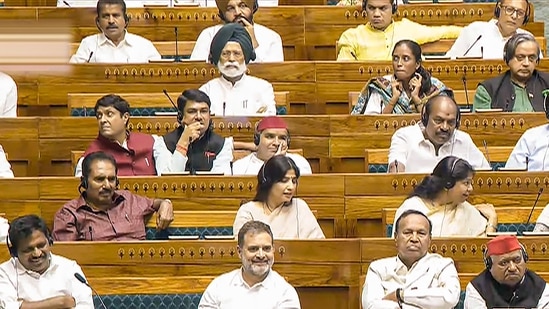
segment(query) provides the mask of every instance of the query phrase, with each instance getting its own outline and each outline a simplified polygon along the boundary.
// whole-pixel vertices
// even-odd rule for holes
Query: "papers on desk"
[[[168,238],[170,240],[198,240],[199,238],[199,236],[197,235],[189,235],[185,236],[181,235],[169,235]]]
[[[494,237],[504,235],[516,235],[519,233],[515,231],[516,232],[491,232],[487,233],[487,237]]]
[[[523,232],[523,235],[526,236],[549,236],[549,232]]]
[[[497,112],[501,112],[504,110],[501,108],[496,108],[494,109],[475,109],[475,112],[480,113],[486,113]]]

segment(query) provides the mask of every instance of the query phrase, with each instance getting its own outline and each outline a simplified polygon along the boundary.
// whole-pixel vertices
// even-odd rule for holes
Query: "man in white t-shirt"
[[[463,29],[460,35],[446,55],[452,58],[461,57],[481,57],[484,59],[495,59],[499,60],[503,58],[504,45],[510,37],[517,33],[530,33],[527,31],[519,28],[527,23],[531,16],[528,0],[504,0],[497,2],[494,13],[495,19],[488,21],[475,21]]]
[[[254,62],[284,62],[282,42],[280,35],[274,31],[266,27],[256,23],[253,20],[254,14],[258,9],[258,5],[257,0],[217,0],[216,4],[219,10],[219,16],[225,24],[232,23],[239,23],[244,27],[251,37],[253,48],[257,56]],[[200,34],[190,57],[191,60],[208,60],[210,52],[210,46],[214,36],[221,29],[222,25],[217,25],[204,29]]]
[[[308,175],[312,174],[312,170],[308,161],[302,156],[298,154],[288,152],[290,145],[290,134],[286,123],[282,118],[275,116],[264,117],[258,124],[254,136],[254,142],[257,147],[257,151],[252,153],[245,157],[234,162],[233,167],[233,175],[257,175],[264,163],[275,155],[282,154],[293,159],[300,171],[300,175]]]
[[[0,72],[0,117],[17,117],[17,101],[18,97],[17,90],[17,86],[13,79],[8,75],[4,73]]]
[[[242,263],[242,267],[221,275],[213,280],[209,285],[202,296],[198,308],[203,309],[231,308],[248,309],[262,308],[297,309],[301,308],[297,291],[282,276],[272,269],[275,250],[272,231],[268,225],[260,221],[249,221],[243,225],[238,234],[238,254]]]
[[[447,156],[452,155],[466,160],[476,169],[490,169],[490,165],[482,153],[473,142],[469,134],[459,130],[460,115],[458,106],[453,98],[453,94],[449,91],[443,91],[438,95],[433,97],[425,104],[422,114],[420,123],[400,128],[393,134],[389,151],[389,173],[405,172],[410,173],[430,173],[439,161]]]
[[[101,33],[89,36],[83,39],[76,53],[70,59],[70,63],[147,63],[151,60],[160,60],[161,56],[152,43],[152,42],[140,36],[128,33],[127,28],[130,21],[126,11],[126,5],[124,0],[99,0],[96,7],[97,15],[95,22],[98,29]]]

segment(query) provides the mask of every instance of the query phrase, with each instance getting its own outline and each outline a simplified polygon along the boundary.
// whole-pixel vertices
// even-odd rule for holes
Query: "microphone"
[[[166,89],[163,89],[163,91],[164,95],[168,98],[173,107],[175,108],[178,113],[179,111],[179,110],[174,102],[171,98]]]
[[[476,44],[482,37],[482,34],[477,37],[477,38],[470,46],[465,52],[462,56],[463,57],[465,57],[468,53]],[[481,47],[481,55],[483,51]]]
[[[100,301],[102,305],[105,309],[108,309],[101,297],[86,280],[82,275],[78,273],[74,273],[74,275],[78,281],[79,281],[89,287],[96,295]]]
[[[525,157],[526,171],[528,171],[529,159],[529,157],[527,156]]]
[[[231,174],[231,176],[235,175],[233,173],[233,161],[232,161],[228,164],[230,164]]]
[[[543,191],[543,188],[540,188],[537,195],[536,199],[530,212],[525,226],[527,227],[530,222],[531,217],[536,206]],[[522,232],[521,234],[523,234]]]
[[[64,3],[67,7],[71,7],[71,6],[67,1],[63,0],[63,5]]]
[[[223,107],[222,105],[223,111],[223,117],[225,117],[226,106],[226,102],[223,102]]]
[[[192,147],[193,149],[192,142],[192,137],[189,137],[188,147],[188,151],[187,156],[189,167],[189,171],[190,175],[196,175],[196,170],[193,165],[193,163],[191,159],[192,155]]]
[[[174,27],[175,39],[175,62],[179,62],[178,47],[178,27]]]
[[[95,52],[91,51],[89,56],[86,62],[87,63],[89,63],[90,62],[92,57],[94,53]]]
[[[462,77],[462,82],[464,89],[465,93],[466,105],[466,109],[470,111],[471,110],[469,98],[468,94],[467,79],[465,73]]]
[[[90,225],[88,231],[89,229],[90,239],[92,242],[93,240],[93,235],[92,228]]]
[[[490,160],[488,151],[487,146],[486,140],[483,140],[483,144],[485,152],[486,158],[490,166],[491,166],[491,162]]]

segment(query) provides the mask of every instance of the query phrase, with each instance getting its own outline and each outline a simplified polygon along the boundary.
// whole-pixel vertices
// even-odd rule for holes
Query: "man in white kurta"
[[[8,233],[13,257],[0,265],[0,308],[9,309],[29,308],[29,304],[33,308],[60,308],[93,309],[94,307],[90,288],[75,278],[75,272],[84,277],[82,270],[78,264],[74,261],[51,253],[52,239],[44,221],[36,215],[29,215],[17,218],[12,222]]]
[[[254,141],[257,147],[257,151],[250,154],[245,157],[238,160],[233,163],[233,175],[257,175],[260,169],[265,162],[277,154],[282,154],[292,159],[296,164],[300,171],[300,175],[308,175],[312,174],[312,170],[308,161],[302,156],[298,154],[288,152],[290,144],[290,134],[286,123],[283,118],[275,116],[270,116],[262,119],[257,125]]]
[[[14,176],[13,172],[12,172],[10,163],[8,161],[5,153],[4,150],[0,144],[0,178],[13,178]]]
[[[458,304],[460,293],[460,284],[457,272],[452,259],[435,254],[428,253],[431,239],[431,224],[425,215],[416,211],[408,211],[403,214],[395,226],[397,231],[396,244],[398,253],[396,257],[390,257],[374,261],[369,265],[362,293],[362,309],[368,309],[431,308],[450,309]]]
[[[504,45],[510,37],[517,33],[530,33],[527,31],[519,28],[523,25],[527,12],[527,4],[526,0],[504,0],[496,4],[499,8],[499,14],[496,18],[489,21],[476,21],[464,28],[452,47],[445,55],[452,58],[467,57],[480,57],[484,59],[495,59],[499,60],[503,59],[503,55]],[[512,14],[507,14],[508,10]]]
[[[116,2],[99,0],[97,3],[97,9],[98,15],[96,19],[96,25],[101,33],[85,37],[82,41],[76,53],[70,58],[70,63],[147,63],[151,60],[160,60],[161,56],[152,43],[152,42],[140,36],[132,34],[127,32],[129,21],[126,16],[126,3],[122,0],[117,0]]]
[[[17,117],[17,103],[18,97],[17,90],[17,86],[13,79],[8,75],[4,73],[0,72],[0,117]]]
[[[272,269],[275,250],[272,231],[268,225],[259,221],[250,221],[243,225],[238,235],[238,253],[242,263],[242,267],[217,277],[210,283],[202,296],[198,309],[250,309],[265,308],[288,309],[301,309],[300,302],[296,290],[280,275]]]
[[[280,35],[274,31],[253,21],[254,13],[258,9],[253,0],[219,0],[215,2],[219,10],[219,14],[225,23],[241,23],[247,30],[251,37],[256,55],[254,62],[283,62],[284,60],[282,41]],[[214,36],[223,25],[216,25],[204,29],[200,34],[196,42],[190,58],[192,60],[208,60],[210,51],[210,46]]]
[[[548,157],[549,151],[549,124],[545,124],[526,130],[518,141],[510,155],[506,163],[505,168],[518,169],[522,169],[530,171],[545,171],[549,170],[549,161]]]
[[[485,269],[467,285],[464,305],[464,309],[512,308],[549,308],[549,286],[544,279],[532,271],[527,269],[528,258],[527,254],[515,235],[500,235],[488,242],[485,257]]]
[[[430,99],[424,107],[426,123],[420,123],[400,128],[393,134],[388,156],[389,172],[424,173],[430,173],[440,160],[450,155],[464,159],[476,169],[490,169],[490,165],[482,153],[473,142],[469,134],[458,129],[458,107],[453,98],[446,95],[439,95]]]

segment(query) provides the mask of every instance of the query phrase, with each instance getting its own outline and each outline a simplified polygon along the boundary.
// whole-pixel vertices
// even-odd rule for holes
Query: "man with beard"
[[[420,123],[400,128],[392,135],[388,157],[389,161],[389,173],[405,172],[410,173],[430,173],[442,158],[452,155],[464,159],[477,169],[491,169],[483,154],[473,142],[468,133],[458,130],[460,122],[460,111],[451,91],[443,90],[440,94],[429,99],[423,108]]]
[[[227,175],[231,175],[230,163],[233,159],[233,137],[223,138],[213,131],[212,121],[210,117],[210,109],[211,103],[209,97],[203,91],[192,89],[183,91],[177,100],[179,127],[163,137],[167,147],[174,155],[175,159],[175,164],[185,167],[185,170],[190,172],[201,171],[221,172]]]
[[[272,231],[268,225],[259,221],[249,221],[243,225],[238,234],[238,253],[242,263],[242,267],[215,278],[209,285],[202,296],[198,308],[205,309],[238,308],[243,309],[262,308],[295,309],[301,308],[297,292],[282,276],[272,269],[275,251]]]
[[[84,157],[81,181],[79,187],[80,197],[65,204],[54,216],[53,233],[53,239],[61,241],[76,241],[85,240],[89,241],[134,240],[145,240],[145,226],[152,213],[157,213],[156,221],[158,230],[166,229],[173,220],[173,207],[171,201],[167,199],[152,199],[135,195],[126,190],[117,190],[119,183],[117,175],[117,168],[115,159],[111,155],[101,152],[94,152]]]
[[[527,268],[528,256],[526,251],[515,235],[501,235],[489,241],[484,256],[485,269],[467,285],[464,305],[464,309],[511,308],[549,308],[549,287],[543,278]]]
[[[541,91],[549,88],[549,73],[541,72],[537,71],[536,68],[540,61],[541,50],[539,45],[535,38],[530,33],[518,33],[509,39],[506,43],[503,52],[503,58],[510,69],[501,75],[487,80],[479,84],[476,91],[473,106],[473,111],[480,109],[489,109],[499,108],[506,112],[539,112],[544,111],[544,97]]]
[[[257,0],[217,0],[216,4],[219,10],[219,16],[225,24],[232,23],[240,23],[246,30],[251,38],[252,44],[256,54],[255,62],[284,62],[282,42],[280,35],[268,28],[254,22],[253,17],[258,8]],[[208,56],[211,52],[210,47],[213,38],[223,25],[217,25],[205,29],[200,34],[190,57],[191,60],[208,60]]]
[[[431,242],[432,224],[425,214],[415,210],[407,210],[399,217],[395,224],[395,242],[398,253],[397,257],[390,257],[374,261],[369,265],[362,293],[362,308],[369,309],[428,308],[450,309],[455,307],[459,301],[460,291],[460,283],[457,272],[452,259],[428,252]]]
[[[238,23],[231,23],[223,26],[214,37],[211,44],[209,61],[219,69],[221,76],[212,80],[201,86],[200,90],[206,93],[210,98],[212,103],[211,110],[216,116],[258,116],[275,115],[276,111],[273,86],[268,82],[259,78],[247,75],[247,64],[256,57],[250,35],[244,27]]]
[[[70,63],[148,63],[149,60],[160,60],[161,56],[152,43],[148,40],[140,36],[128,33],[126,30],[130,21],[126,11],[126,5],[124,0],[99,0],[96,7],[97,15],[95,20],[96,26],[101,33],[85,37],[82,41],[75,55],[71,56]]]
[[[0,265],[0,308],[7,309],[23,309],[27,308],[46,309],[94,309],[91,288],[75,279],[75,272],[84,277],[81,267],[74,261],[51,253],[53,241],[44,221],[36,215],[28,215],[15,219],[11,224],[9,231],[8,247],[11,259]]]

